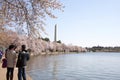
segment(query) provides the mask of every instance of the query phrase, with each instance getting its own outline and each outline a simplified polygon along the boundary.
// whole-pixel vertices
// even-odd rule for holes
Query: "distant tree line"
[[[113,47],[108,47],[98,46],[94,46],[90,48],[86,47],[87,51],[92,52],[120,52],[120,47],[119,46]]]
[[[47,42],[50,42],[50,39],[46,37],[44,38],[40,38],[43,40]],[[58,43],[62,43],[61,40],[57,40],[59,41],[55,41]]]

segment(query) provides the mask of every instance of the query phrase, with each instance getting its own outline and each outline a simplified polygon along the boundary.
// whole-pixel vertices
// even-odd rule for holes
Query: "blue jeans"
[[[26,80],[26,75],[25,68],[20,67],[19,69],[18,67],[18,80],[22,80],[23,77],[23,80]]]
[[[2,55],[0,53],[0,59],[2,59]]]
[[[13,80],[13,76],[14,68],[9,68],[8,66],[7,70],[6,77],[7,80]]]

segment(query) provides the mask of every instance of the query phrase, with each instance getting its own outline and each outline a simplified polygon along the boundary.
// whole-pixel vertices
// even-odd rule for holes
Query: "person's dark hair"
[[[15,46],[14,45],[10,45],[9,48],[9,50],[13,49]]]
[[[14,51],[17,47],[17,45],[14,45]]]
[[[26,49],[26,45],[22,45],[22,50],[25,50]]]

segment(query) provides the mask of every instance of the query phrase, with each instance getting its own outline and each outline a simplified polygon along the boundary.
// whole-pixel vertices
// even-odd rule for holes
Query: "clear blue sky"
[[[98,46],[120,46],[120,0],[61,0],[61,2],[65,5],[64,12],[56,12],[57,19],[49,19],[47,20],[46,31],[48,34],[47,38],[48,36],[52,42],[54,39],[54,25],[57,24],[57,40],[61,40],[63,43],[67,44],[71,44],[80,46],[85,47]]]

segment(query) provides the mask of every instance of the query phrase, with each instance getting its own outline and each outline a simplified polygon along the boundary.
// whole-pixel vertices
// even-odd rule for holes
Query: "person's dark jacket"
[[[24,51],[20,51],[19,53],[17,62],[16,67],[23,67],[27,65],[27,61],[28,61],[30,57],[29,53],[25,50]]]

